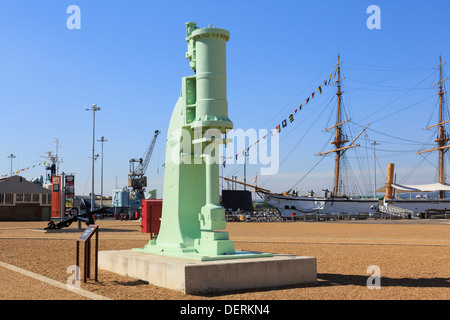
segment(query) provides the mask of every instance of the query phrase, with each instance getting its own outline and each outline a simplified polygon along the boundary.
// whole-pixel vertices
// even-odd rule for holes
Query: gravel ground
[[[237,250],[245,250],[317,257],[318,280],[316,284],[257,290],[241,290],[205,296],[186,295],[102,270],[98,273],[98,283],[91,280],[81,285],[82,289],[110,299],[123,300],[273,300],[448,300],[450,296],[450,220],[386,221],[375,221],[319,222],[247,223],[243,222],[227,223],[227,230]],[[76,254],[76,243],[83,230],[77,230],[76,226],[56,232],[43,232],[46,222],[0,222],[0,262],[17,267],[65,284],[71,275],[66,271],[68,267],[75,264]],[[0,265],[0,300],[72,300],[89,299],[75,293],[11,270]],[[149,235],[140,233],[140,221],[129,221],[99,220],[99,250],[125,250],[142,247],[149,241]],[[381,289],[368,289],[367,284],[368,277],[373,273],[368,272],[368,266],[379,266],[381,281]]]

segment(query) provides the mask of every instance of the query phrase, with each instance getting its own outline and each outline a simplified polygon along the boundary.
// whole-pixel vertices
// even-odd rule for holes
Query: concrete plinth
[[[99,251],[98,256],[98,265],[100,269],[137,279],[143,280],[155,285],[182,292],[186,294],[196,294],[221,292],[239,289],[249,289],[275,287],[308,283],[313,283],[317,281],[316,259],[311,257],[284,255],[274,255],[270,257],[250,258],[228,260],[206,261],[199,261],[156,255],[128,250],[118,251]]]

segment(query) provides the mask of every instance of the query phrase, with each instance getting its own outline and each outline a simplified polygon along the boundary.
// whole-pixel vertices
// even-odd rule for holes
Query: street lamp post
[[[11,154],[7,157],[11,159],[10,174],[11,177],[12,175],[12,166],[13,158],[15,158],[17,157],[12,154]]]
[[[92,111],[93,113],[93,134],[92,153],[92,182],[91,201],[91,211],[94,211],[95,206],[95,202],[94,183],[95,179],[94,174],[95,151],[95,112],[100,110],[102,109],[95,104],[94,103],[90,109],[86,109],[86,111]]]
[[[376,164],[375,149],[376,145],[378,145],[380,144],[375,141],[373,141],[372,146],[373,144],[374,158],[374,197],[376,200],[376,193],[377,195],[376,186]]]
[[[249,155],[249,148],[247,148],[244,154],[244,192],[246,189],[246,170],[247,162],[247,158]]]
[[[102,136],[100,140],[96,140],[99,142],[101,142],[102,146],[101,161],[101,199],[100,197],[101,204],[101,208],[103,208],[103,161],[104,157],[103,148],[103,143],[107,141],[103,136]]]

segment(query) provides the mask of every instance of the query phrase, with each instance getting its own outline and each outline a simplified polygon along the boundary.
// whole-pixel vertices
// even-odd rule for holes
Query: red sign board
[[[53,176],[52,179],[52,201],[51,214],[51,218],[61,218],[61,177],[59,176]]]

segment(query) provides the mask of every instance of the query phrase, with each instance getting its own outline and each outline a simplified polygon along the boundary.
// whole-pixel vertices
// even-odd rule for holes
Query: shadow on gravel
[[[218,297],[226,295],[239,294],[256,293],[274,291],[294,289],[301,288],[316,287],[319,285],[316,283],[304,283],[306,284],[290,285],[280,286],[274,287],[256,288],[242,289],[238,289],[223,291],[215,293],[215,292],[209,293],[189,294],[193,296],[210,297]]]
[[[241,289],[215,293],[192,294],[193,296],[216,297],[232,294],[240,294],[256,292],[263,292],[285,290],[303,288],[314,288],[336,286],[343,286],[350,285],[366,287],[367,285],[367,281],[370,275],[350,275],[317,273],[317,283],[310,283],[273,287],[250,289]],[[444,288],[450,288],[450,279],[446,278],[427,278],[414,279],[402,278],[398,279],[394,278],[389,278],[381,276],[381,281],[380,286],[385,287],[395,286],[402,287],[421,287]]]
[[[124,229],[108,228],[102,228],[98,230],[100,231],[98,232],[137,232],[141,233],[141,231],[136,229]]]
[[[148,285],[149,283],[147,281],[139,280],[136,280],[132,281],[113,281],[114,283],[115,284],[123,286],[128,286],[132,287],[144,285]]]
[[[381,280],[380,285],[383,287],[408,287],[441,288],[450,288],[450,279],[446,278],[421,278],[417,279],[403,278],[395,278],[383,277],[381,274]],[[367,282],[370,275],[353,275],[331,274],[321,273],[317,275],[318,281],[317,285],[320,286],[352,285],[359,286],[367,286]]]
[[[74,228],[51,229],[47,230],[43,229],[28,229],[34,231],[39,231],[44,232],[48,234],[57,234],[74,233],[78,233],[82,234],[86,229],[86,226],[84,226],[80,229]],[[137,232],[141,233],[141,231],[136,229],[126,229],[106,228],[99,228],[99,232],[112,232],[110,233],[118,232]]]

